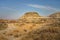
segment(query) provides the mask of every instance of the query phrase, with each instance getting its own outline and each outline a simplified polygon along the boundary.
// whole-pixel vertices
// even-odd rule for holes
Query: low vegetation
[[[8,27],[7,23],[3,23],[5,22],[1,23],[0,24],[0,30],[3,30],[7,28]]]

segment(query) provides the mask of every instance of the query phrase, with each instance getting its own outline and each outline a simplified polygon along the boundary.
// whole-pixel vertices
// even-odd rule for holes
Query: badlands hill
[[[40,17],[40,15],[36,12],[29,12],[25,13],[22,17],[22,18],[31,17]]]
[[[0,35],[0,40],[60,40],[60,18],[56,18],[59,17],[60,13],[58,13],[56,14],[55,12],[54,14],[50,15],[48,17],[44,17],[39,15],[37,12],[28,12],[24,14],[23,16],[16,20],[2,20],[0,21],[0,26],[1,28],[0,28],[0,33],[1,35]],[[53,18],[53,17],[55,17]],[[54,15],[54,16],[53,16]]]
[[[50,17],[57,18],[55,17],[60,18],[60,12],[57,12],[48,16]]]
[[[41,17],[37,12],[28,12],[26,13],[21,17],[18,19],[19,21],[26,22],[31,22],[39,20],[37,19]]]

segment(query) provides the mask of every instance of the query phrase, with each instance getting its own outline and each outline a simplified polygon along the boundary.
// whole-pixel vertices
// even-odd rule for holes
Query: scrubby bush
[[[5,22],[1,23],[0,24],[0,30],[3,30],[7,28],[8,27],[7,23],[3,23]]]

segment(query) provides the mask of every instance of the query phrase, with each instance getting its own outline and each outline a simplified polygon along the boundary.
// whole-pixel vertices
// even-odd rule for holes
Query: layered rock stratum
[[[60,40],[60,12],[52,14],[46,17],[40,15],[36,12],[28,12],[23,15],[23,16],[16,20],[6,20],[0,19],[0,40]]]

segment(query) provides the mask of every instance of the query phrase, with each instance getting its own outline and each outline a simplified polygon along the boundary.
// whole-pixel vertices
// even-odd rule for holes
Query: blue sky
[[[7,19],[16,19],[22,16],[24,13],[34,11],[39,13],[40,15],[45,16],[46,16],[55,12],[59,12],[58,11],[60,12],[60,0],[0,0],[0,18]]]

